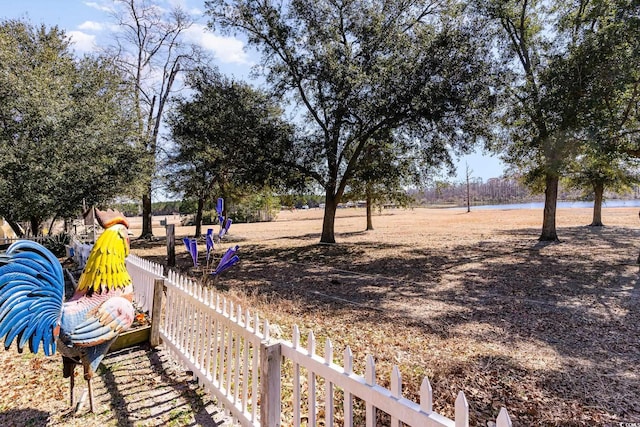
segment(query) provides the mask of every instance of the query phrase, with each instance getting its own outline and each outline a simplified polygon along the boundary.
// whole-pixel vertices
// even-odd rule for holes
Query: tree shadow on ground
[[[47,412],[29,408],[27,409],[11,409],[6,411],[0,412],[0,425],[10,427],[17,427],[38,426],[47,425],[51,415]]]
[[[100,373],[109,397],[110,405],[119,426],[132,426],[156,422],[160,420],[187,426],[186,417],[193,415],[195,423],[190,425],[217,427],[223,425],[224,421],[216,421],[215,417],[220,415],[216,408],[212,409],[211,399],[198,392],[197,385],[191,377],[185,377],[184,372],[175,372],[175,365],[171,366],[167,365],[166,357],[146,345],[133,347],[110,353],[105,358]],[[141,383],[139,379],[141,366],[151,370],[159,379]]]
[[[229,275],[233,287],[249,294],[266,296],[275,305],[282,299],[299,306],[299,311],[338,318],[344,314],[388,331],[398,328],[412,328],[427,340],[432,336],[449,339],[476,325],[486,325],[503,335],[497,339],[503,346],[536,343],[558,354],[563,362],[560,367],[525,368],[516,360],[506,360],[516,380],[527,381],[532,376],[537,379],[533,385],[545,395],[564,402],[565,421],[577,416],[575,425],[588,425],[590,421],[579,421],[582,412],[596,418],[601,410],[623,421],[640,421],[640,406],[634,396],[640,395],[640,381],[635,372],[640,361],[640,329],[640,288],[636,265],[637,245],[630,230],[618,227],[584,227],[560,228],[561,242],[545,243],[536,241],[537,229],[509,230],[510,241],[482,241],[472,245],[458,244],[445,251],[438,249],[415,249],[407,245],[392,245],[396,255],[380,259],[360,259],[365,252],[373,250],[376,244],[323,246],[309,245],[280,249],[250,247],[250,261]],[[524,421],[542,408],[533,409],[521,392],[515,416]],[[470,360],[473,369],[482,369],[482,360]],[[497,337],[478,335],[469,338],[493,340]]]
[[[472,378],[483,384],[468,384],[469,378],[460,378],[461,387],[475,386],[480,390],[474,400],[476,415],[488,419],[495,416],[493,400],[483,401],[482,396],[506,396],[505,404],[520,425],[529,425],[527,421],[560,419],[567,425],[593,425],[593,420],[640,422],[638,365],[640,361],[640,329],[640,289],[636,260],[638,252],[637,232],[623,227],[583,227],[557,228],[561,242],[537,242],[538,229],[526,228],[501,232],[501,238],[464,243],[452,243],[446,248],[415,248],[408,244],[381,242],[330,245],[306,244],[275,248],[268,245],[254,244],[241,247],[241,267],[229,270],[222,280],[228,288],[279,306],[289,307],[301,316],[331,318],[333,323],[380,330],[389,336],[399,329],[408,329],[426,344],[432,340],[465,339],[507,348],[536,347],[558,355],[559,365],[549,366],[542,355],[537,367],[526,366],[515,356],[487,354],[469,357],[464,366],[449,373],[454,377],[465,376],[464,372],[480,372]],[[385,249],[385,258],[371,256],[378,249]],[[186,256],[179,259],[179,264],[190,265],[191,260]],[[317,234],[290,240],[307,242]],[[484,371],[489,364],[494,370]]]

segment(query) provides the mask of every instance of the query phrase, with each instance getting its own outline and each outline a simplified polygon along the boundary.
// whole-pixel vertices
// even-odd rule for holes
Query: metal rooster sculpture
[[[69,300],[63,303],[64,283],[63,270],[57,258],[43,246],[31,241],[19,241],[10,246],[4,255],[0,255],[0,337],[4,338],[5,350],[10,347],[14,339],[17,339],[17,347],[20,352],[28,341],[31,352],[37,353],[41,342],[47,356],[54,354],[57,348],[63,359],[63,376],[70,378],[71,407],[74,403],[74,371],[77,364],[83,365],[85,379],[88,385],[90,411],[94,412],[94,406],[91,380],[99,364],[118,335],[130,327],[134,319],[132,280],[125,267],[125,259],[129,252],[128,222],[121,213],[109,210],[105,212],[97,211],[98,222],[105,230],[95,244],[74,294]]]

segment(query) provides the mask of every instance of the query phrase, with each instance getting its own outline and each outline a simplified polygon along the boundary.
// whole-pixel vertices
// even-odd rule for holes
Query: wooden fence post
[[[166,228],[166,233],[167,255],[167,267],[173,267],[176,265],[175,250],[175,224],[167,224],[165,228]]]
[[[281,366],[282,360],[280,343],[273,344],[269,345],[267,342],[263,342],[260,347],[260,425],[264,427],[280,427],[281,405]]]
[[[156,347],[161,344],[160,333],[160,327],[162,312],[162,306],[164,302],[164,279],[154,279],[154,293],[151,317],[150,344],[152,347]]]

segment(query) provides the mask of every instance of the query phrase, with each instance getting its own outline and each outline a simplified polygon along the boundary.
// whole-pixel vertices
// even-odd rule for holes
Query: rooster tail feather
[[[5,348],[9,348],[16,339],[19,352],[28,341],[31,352],[38,352],[40,342],[42,342],[45,354],[50,355],[56,351],[55,340],[57,327],[60,321],[64,291],[64,278],[62,268],[56,257],[48,250],[38,243],[31,241],[18,241],[10,246],[5,255],[0,258],[0,338],[4,339]]]
[[[45,270],[53,273],[56,278],[60,283],[64,284],[64,280],[62,266],[58,260],[48,249],[36,242],[27,240],[22,240],[12,244],[7,250],[6,254],[13,257],[13,254],[17,254],[25,252],[30,252],[39,255],[40,262]],[[62,293],[64,292],[64,288],[62,288]]]

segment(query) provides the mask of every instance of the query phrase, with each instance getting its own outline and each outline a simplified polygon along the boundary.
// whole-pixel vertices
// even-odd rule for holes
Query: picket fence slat
[[[211,367],[212,377],[212,381],[219,381],[217,374],[218,366],[218,347],[221,333],[220,328],[220,323],[218,319],[215,319],[214,322],[213,347],[212,353],[213,355],[212,368]],[[220,301],[218,296],[216,299],[216,311]]]
[[[512,427],[512,423],[509,415],[507,410],[503,407],[500,411],[496,421],[497,427]]]
[[[393,365],[392,372],[390,382],[390,387],[392,395],[394,398],[398,399],[402,398],[402,381],[401,374],[397,366]],[[391,427],[401,427],[400,421],[397,417],[393,416],[391,418]]]
[[[375,368],[373,357],[371,355],[367,355],[365,369],[365,384],[372,387],[376,385]],[[365,402],[365,419],[367,427],[374,427],[376,423],[376,409],[371,400],[367,399]]]
[[[433,412],[433,392],[429,380],[425,377],[421,385],[419,404],[402,396],[402,376],[397,366],[392,367],[389,390],[377,384],[373,355],[366,356],[364,377],[353,373],[353,353],[347,345],[343,354],[342,367],[333,362],[333,345],[330,339],[325,339],[324,358],[316,354],[317,341],[313,332],[309,330],[306,348],[301,347],[299,326],[293,325],[292,341],[271,340],[268,319],[264,319],[262,326],[258,313],[254,314],[215,292],[173,271],[168,271],[165,281],[166,294],[162,319],[151,319],[160,322],[160,337],[168,352],[190,370],[201,385],[243,426],[261,426],[260,413],[274,422],[280,413],[280,398],[266,398],[275,394],[264,395],[265,389],[280,394],[279,389],[286,385],[280,382],[280,359],[288,361],[292,389],[292,424],[299,427],[303,419],[302,410],[306,406],[306,425],[317,425],[323,417],[325,426],[333,427],[337,406],[342,408],[345,427],[354,427],[354,398],[364,401],[365,426],[376,426],[377,410],[388,414],[392,426],[469,427],[469,404],[461,391],[455,401],[455,421]],[[143,308],[152,309],[154,279],[165,277],[161,266],[131,255],[126,262],[134,283],[136,302]],[[496,420],[496,427],[512,427],[507,409],[502,408]],[[272,402],[275,406],[263,411],[259,402]],[[336,389],[342,391],[343,397],[340,402],[336,402]],[[266,378],[277,374],[277,382]],[[318,392],[325,395],[319,402]],[[263,389],[262,383],[271,383]]]
[[[466,398],[463,392],[459,392],[455,402],[455,427],[469,427],[469,406]]]
[[[299,364],[294,361],[293,364],[293,422],[295,427],[299,427],[301,420],[301,412],[300,383],[300,368]],[[294,325],[293,330],[293,338],[292,347],[296,349],[299,347],[300,335],[298,325]]]
[[[208,373],[208,379],[214,380],[210,373],[211,371],[211,356],[212,336],[216,337],[215,336],[215,321],[212,317],[212,313],[208,312],[205,318],[205,321],[207,330],[205,348],[203,355],[203,361],[204,371]],[[215,342],[216,338],[213,339]]]
[[[315,373],[312,369],[308,369],[308,425],[313,426],[317,425],[316,422],[317,407],[316,396],[316,378]],[[307,347],[307,351],[309,355],[315,355],[316,344],[316,340],[313,331],[309,331],[308,338]]]
[[[251,420],[257,423],[258,419],[258,409],[257,400],[258,394],[259,376],[259,358],[258,349],[254,347],[253,353],[252,364],[252,403]],[[257,313],[255,313],[254,324],[254,333],[257,334],[259,326],[259,317]],[[265,329],[268,335],[268,328],[265,324]]]
[[[221,326],[221,334],[219,338],[220,339],[219,368],[219,375],[218,375],[220,387],[225,393],[225,396],[229,395],[226,388],[225,379],[225,374],[226,368],[225,357],[226,343],[225,343],[227,335],[227,326],[223,324]]]
[[[235,363],[234,374],[235,372],[234,381],[234,402],[239,402],[240,392],[240,373],[242,368],[240,359],[241,355],[241,338],[238,336],[235,341]],[[236,309],[236,321],[238,324],[242,324],[241,320],[242,314],[242,309],[239,305]]]
[[[233,350],[232,352],[233,346],[234,337],[230,328],[228,328],[227,343],[226,364],[225,362],[226,380],[227,387],[226,390],[228,396],[232,389],[233,385],[231,381],[232,374],[233,368]],[[233,302],[229,300],[229,320],[232,321],[233,306]]]
[[[420,406],[421,410],[427,413],[432,412],[432,395],[433,397],[432,387],[428,378],[426,376],[421,384],[420,391]]]
[[[342,387],[344,391],[344,409],[345,427],[353,427],[353,396],[348,388]],[[351,350],[349,346],[346,346],[344,353],[344,364],[343,373],[348,376],[353,373],[353,355]],[[331,361],[327,361],[327,365],[331,365]]]
[[[247,410],[248,389],[249,369],[249,363],[250,359],[249,346],[245,340],[243,347],[243,357],[244,363],[242,367],[243,368],[242,377],[242,394],[240,398],[241,408],[242,406],[243,412]],[[245,321],[244,325],[246,330],[248,331],[248,326],[251,319],[250,314],[248,309],[247,309],[244,316]]]
[[[327,381],[325,385],[326,386],[325,401],[325,427],[333,427],[334,421],[334,389],[333,384],[331,381]],[[324,358],[326,363],[329,364],[333,359],[333,345],[330,339],[327,339],[325,343],[325,354]]]

